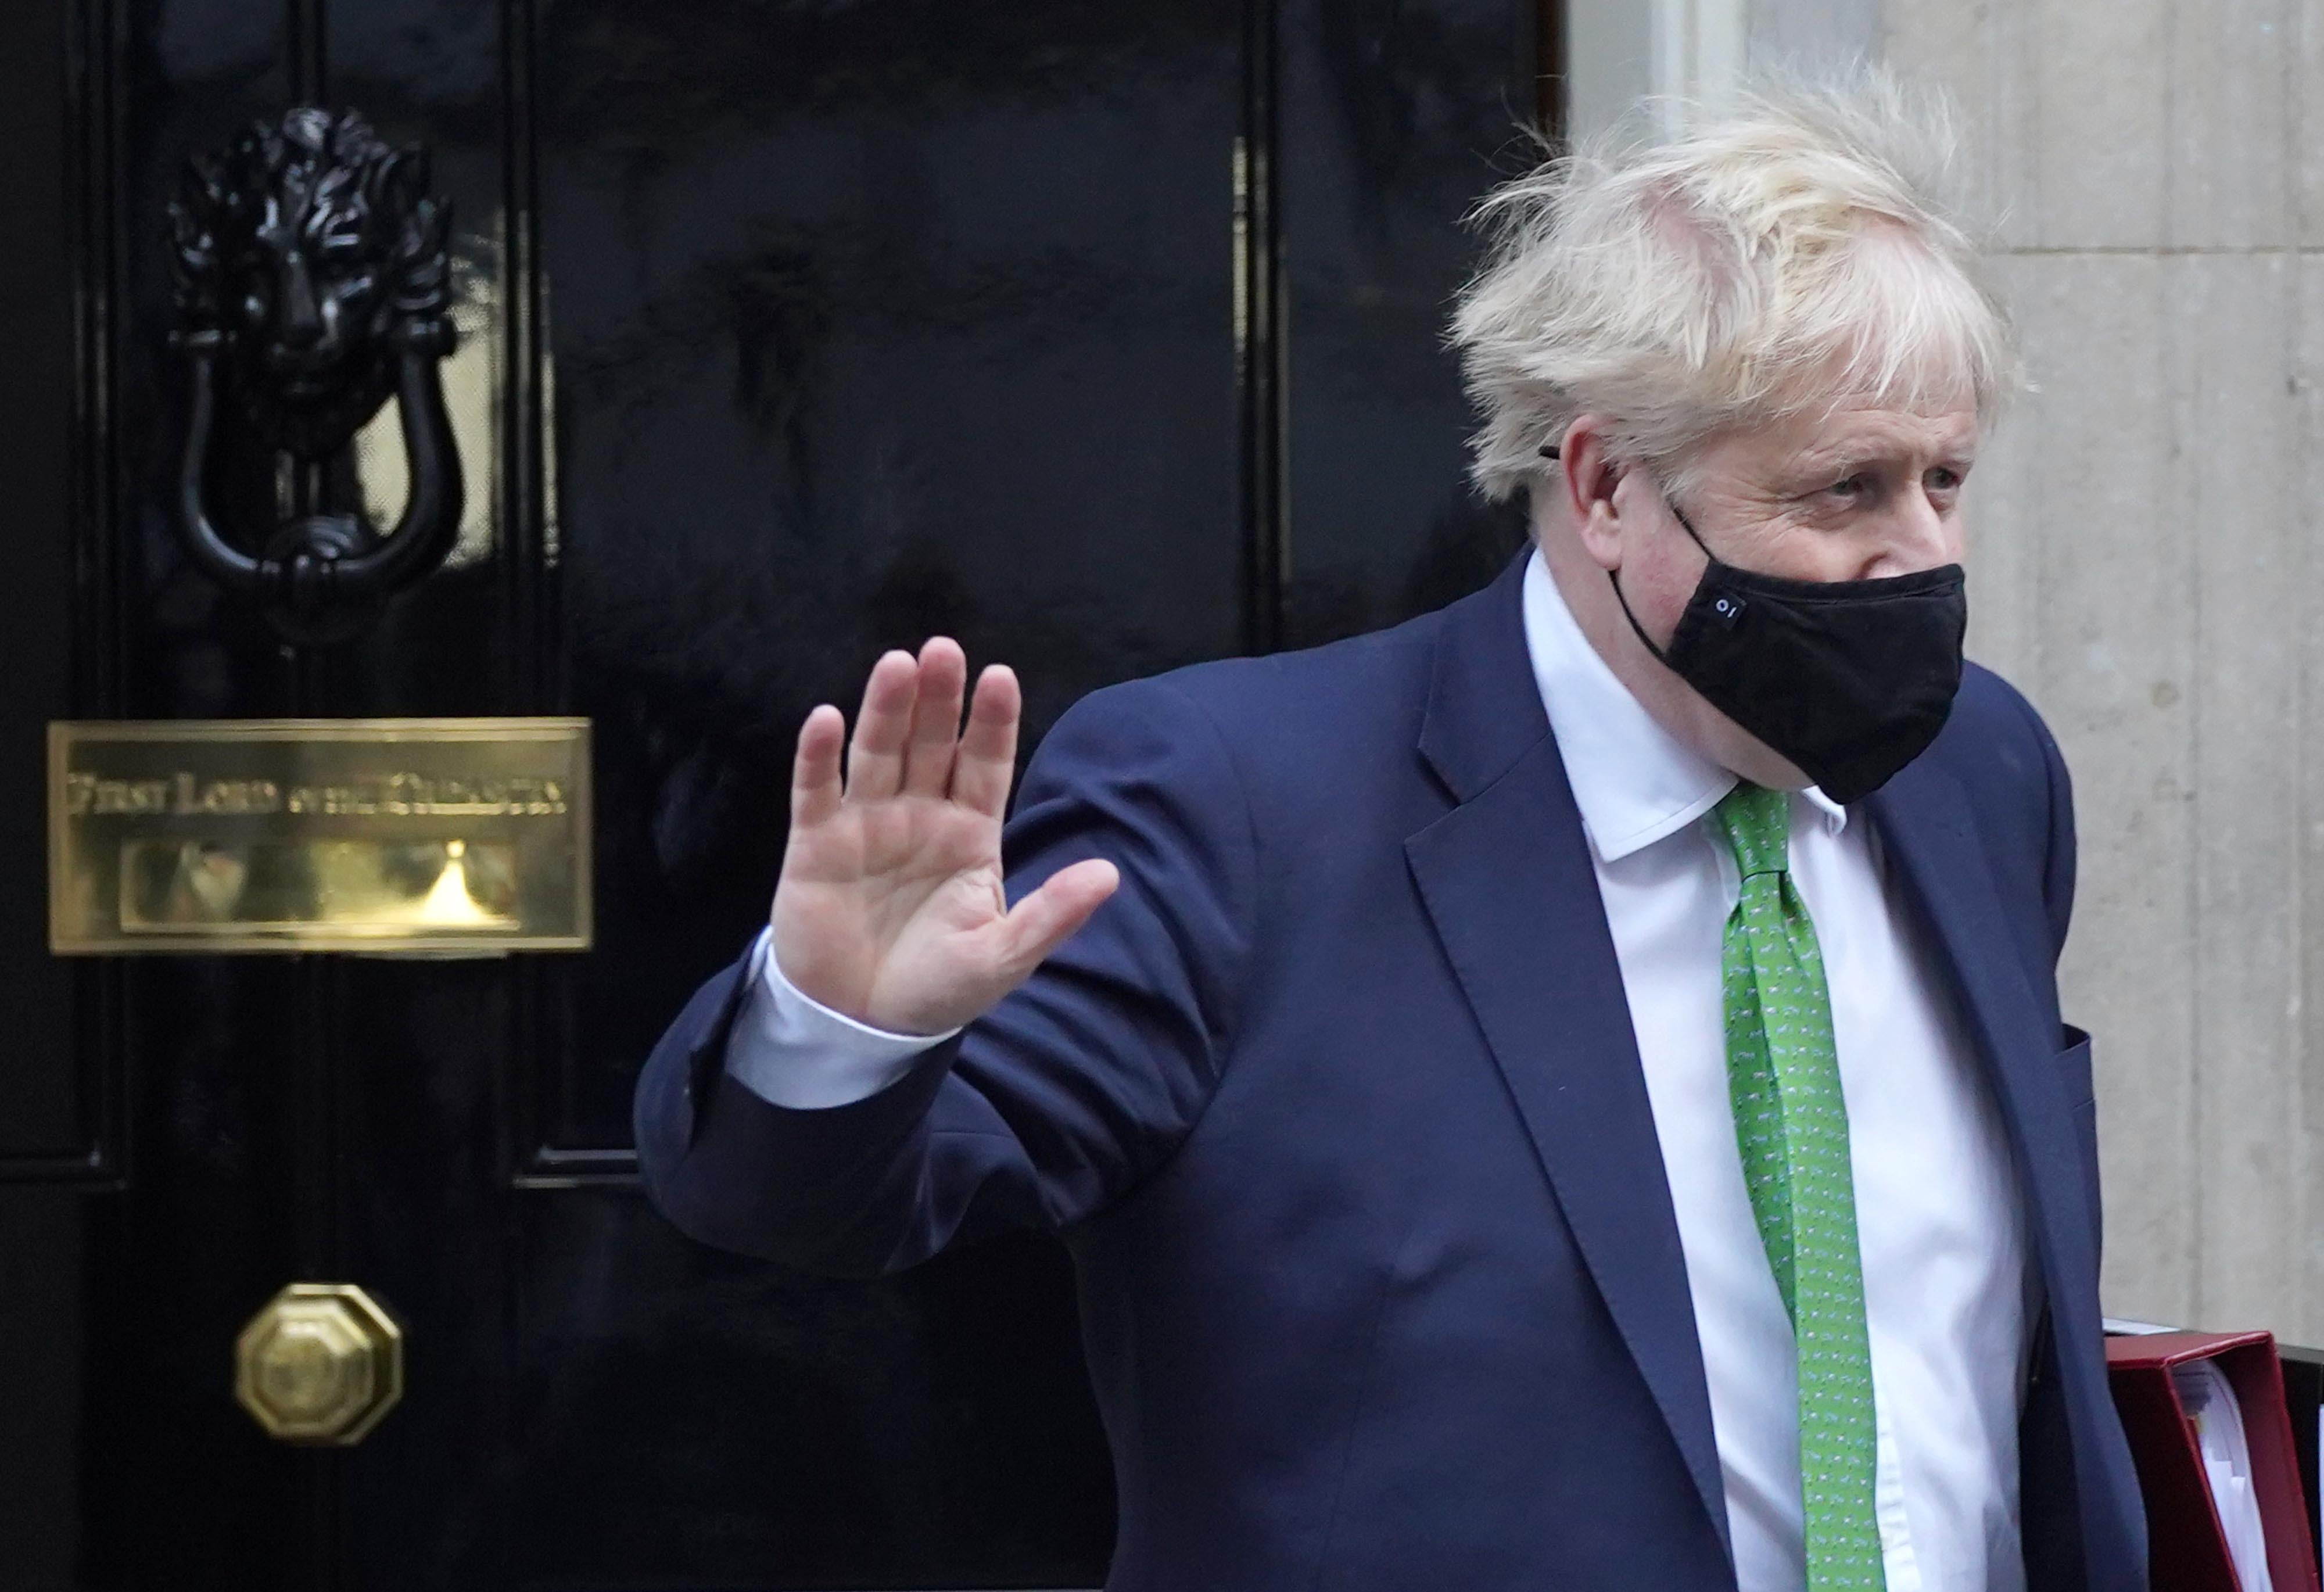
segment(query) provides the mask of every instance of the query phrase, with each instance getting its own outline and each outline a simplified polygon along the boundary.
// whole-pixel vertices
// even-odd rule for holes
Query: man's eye
[[[1959,490],[1964,483],[1964,474],[1950,467],[1939,466],[1930,471],[1927,477],[1927,484],[1932,491],[1950,492]]]
[[[1869,474],[1860,472],[1836,482],[1829,490],[1833,495],[1850,500],[1859,499],[1870,494],[1874,483]]]

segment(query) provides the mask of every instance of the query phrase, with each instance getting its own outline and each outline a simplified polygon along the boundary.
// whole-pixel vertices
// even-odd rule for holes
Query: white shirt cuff
[[[958,1028],[930,1035],[900,1035],[872,1027],[829,1008],[797,989],[783,973],[770,951],[770,932],[762,929],[750,953],[744,973],[749,988],[728,1039],[724,1068],[738,1082],[771,1104],[793,1109],[824,1109],[865,1100],[900,1079],[909,1069],[912,1059],[959,1032]]]

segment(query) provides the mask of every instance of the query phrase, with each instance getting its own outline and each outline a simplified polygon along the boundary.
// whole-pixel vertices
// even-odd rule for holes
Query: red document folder
[[[2135,1458],[2148,1514],[2153,1592],[2240,1592],[2191,1423],[2171,1376],[2171,1367],[2207,1357],[2218,1361],[2240,1404],[2274,1592],[2321,1592],[2280,1365],[2271,1332],[2251,1331],[2227,1334],[2176,1332],[2111,1338],[2106,1341],[2111,1389]]]

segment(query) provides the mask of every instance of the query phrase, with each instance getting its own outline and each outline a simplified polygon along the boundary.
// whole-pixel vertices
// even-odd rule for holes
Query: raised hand
[[[842,784],[843,714],[826,704],[810,713],[798,740],[788,843],[771,911],[772,952],[794,986],[815,1000],[872,1026],[906,1034],[941,1032],[973,1020],[1022,982],[1118,886],[1113,863],[1091,859],[1062,870],[1010,910],[1003,891],[1000,839],[1012,775],[1022,701],[1013,672],[1001,665],[982,671],[962,729],[967,661],[956,642],[936,637],[915,658],[899,650],[881,657],[868,679]]]

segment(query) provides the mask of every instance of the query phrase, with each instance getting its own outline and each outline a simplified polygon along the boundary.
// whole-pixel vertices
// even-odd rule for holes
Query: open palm
[[[791,829],[771,913],[772,950],[786,978],[811,998],[870,1026],[899,1033],[936,1033],[968,1023],[1022,982],[1048,953],[1083,925],[1119,882],[1113,864],[1095,859],[1065,868],[1010,910],[1004,895],[1000,839],[1011,781],[1022,703],[1013,672],[996,665],[982,671],[962,727],[967,663],[957,643],[937,637],[916,658],[901,650],[884,655],[871,671],[842,780],[843,714],[829,704],[813,710],[800,731],[792,791]]]

